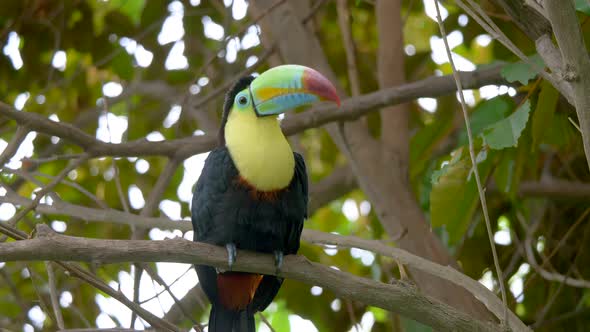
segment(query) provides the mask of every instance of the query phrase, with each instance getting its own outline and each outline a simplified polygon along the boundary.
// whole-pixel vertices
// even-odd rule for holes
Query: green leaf
[[[276,313],[272,314],[271,324],[277,332],[290,332],[289,312],[290,313],[283,300],[277,303],[278,307]]]
[[[578,131],[570,122],[567,114],[561,113],[555,113],[554,118],[551,125],[548,129],[546,134],[543,138],[542,142],[548,144],[553,145],[559,148],[563,148],[571,145],[578,140],[579,140],[580,136]]]
[[[110,0],[111,6],[115,9],[129,17],[133,23],[137,26],[139,25],[141,19],[142,11],[145,5],[145,0]]]
[[[526,126],[530,109],[530,102],[528,99],[524,104],[519,107],[518,110],[506,118],[485,129],[482,135],[483,135],[484,141],[493,149],[499,150],[508,147],[513,147],[517,145],[519,137]]]
[[[462,157],[462,153],[463,149],[461,148],[452,152],[451,153],[452,158],[449,162],[449,163],[442,167],[441,169],[433,171],[432,175],[431,176],[431,183],[434,185],[438,182],[439,178],[448,172],[450,168],[460,161]]]
[[[576,10],[581,12],[585,14],[590,16],[590,3],[587,1],[589,0],[576,0],[575,3]]]
[[[541,85],[541,89],[535,111],[532,117],[532,126],[533,148],[536,148],[546,134],[548,129],[552,123],[559,95],[559,93],[548,81],[543,81]]]
[[[472,216],[478,205],[479,199],[475,179],[473,175],[471,162],[468,151],[461,152],[465,147],[454,152],[455,156],[461,156],[459,160],[455,162],[450,162],[444,170],[444,174],[440,174],[430,193],[430,205],[431,223],[433,227],[440,227],[444,226],[449,236],[449,244],[453,245],[459,242],[467,230],[472,219]],[[488,151],[487,158],[478,163],[478,167],[482,182],[485,182],[491,170],[493,164],[492,160],[495,159],[494,151]],[[480,151],[478,155],[480,159],[484,159],[485,155]]]
[[[131,56],[126,52],[120,52],[111,62],[113,72],[117,74],[121,79],[127,80],[131,80],[133,76],[134,71],[133,66],[133,61]]]
[[[470,116],[470,123],[473,136],[478,136],[487,127],[505,118],[515,106],[513,100],[506,96],[500,96],[484,101],[479,103]],[[460,145],[464,145],[468,143],[466,131],[464,128],[463,131],[459,134],[458,143]]]
[[[501,74],[507,81],[512,82],[518,81],[524,85],[528,84],[529,80],[530,80],[537,76],[538,71],[536,70],[528,64],[522,61],[520,61],[515,63],[509,64],[502,69]],[[537,53],[529,58],[538,68],[544,68],[545,65],[541,57]]]
[[[432,328],[426,325],[420,323],[408,318],[401,316],[401,320],[403,328],[403,330],[407,331],[418,332],[432,332],[433,330]]]
[[[503,150],[498,162],[495,167],[493,176],[499,191],[505,193],[510,200],[515,200],[518,196],[518,191],[520,182],[523,176],[524,169],[526,164],[531,158],[531,139],[526,139],[521,141],[517,148],[511,148]],[[535,172],[530,170],[527,176],[530,177],[535,178]]]

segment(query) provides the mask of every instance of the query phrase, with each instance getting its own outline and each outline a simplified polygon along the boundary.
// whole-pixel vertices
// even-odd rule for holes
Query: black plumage
[[[308,190],[308,182],[304,158],[299,154],[294,152],[295,168],[293,177],[287,188],[272,192],[259,192],[242,179],[225,144],[224,137],[224,126],[231,108],[231,104],[236,94],[248,86],[254,78],[246,77],[237,82],[227,95],[219,138],[220,146],[210,152],[195,189],[192,204],[192,221],[194,229],[194,240],[221,246],[232,243],[239,249],[268,253],[280,251],[286,254],[295,254],[299,248],[299,243],[304,221],[307,216]],[[212,267],[197,264],[196,268],[201,286],[212,304],[209,325],[209,332],[254,332],[254,313],[265,309],[273,300],[280,288],[283,280],[274,276],[263,276],[256,288],[252,301],[245,308],[228,308],[221,303],[220,296],[218,272]],[[239,277],[240,273],[225,272]]]

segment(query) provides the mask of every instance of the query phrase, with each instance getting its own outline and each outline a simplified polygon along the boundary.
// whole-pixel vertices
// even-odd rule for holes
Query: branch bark
[[[174,262],[196,264],[203,264],[228,269],[225,248],[200,243],[196,243],[182,239],[162,241],[132,240],[103,240],[74,237],[57,234],[51,231],[48,226],[42,224],[37,226],[37,238],[12,242],[0,245],[0,260],[5,261],[25,261],[48,260],[97,262],[106,263],[129,262]],[[387,284],[355,276],[309,261],[301,256],[287,256],[281,272],[283,276],[332,290],[337,296],[365,303],[396,312],[437,329],[451,331],[497,331],[500,327],[492,323],[479,321],[472,317],[419,292],[416,288],[403,282]],[[275,270],[272,256],[240,251],[233,269],[238,271],[274,274]]]
[[[582,36],[573,1],[553,0],[546,0],[544,4],[563,58],[561,76],[572,85],[574,94],[574,102],[579,121],[587,163],[590,170],[590,57],[587,50]]]
[[[185,158],[211,150],[217,143],[215,135],[196,136],[157,142],[148,141],[144,139],[118,144],[102,142],[78,128],[65,122],[55,122],[35,113],[21,112],[13,109],[10,105],[0,102],[0,115],[13,119],[19,124],[30,129],[47,135],[59,137],[83,148],[94,157],[105,156],[121,157],[138,156],[163,156]],[[333,106],[320,105],[302,113],[291,116],[282,127],[286,135],[293,135],[309,128],[313,128],[339,121],[353,121],[374,111],[379,107],[404,103],[422,97],[437,97],[456,92],[452,76],[447,75],[440,77],[433,76],[419,81],[385,89],[344,100],[340,108]],[[461,79],[466,89],[474,89],[491,84],[507,84],[500,74],[501,67],[495,67],[469,72],[461,72]]]
[[[449,266],[440,265],[410,253],[402,249],[392,247],[382,241],[363,239],[352,236],[344,236],[305,229],[303,229],[302,240],[311,244],[322,245],[334,245],[339,247],[364,249],[397,260],[409,268],[443,279],[467,290],[490,310],[497,318],[503,314],[503,307],[501,301],[492,293],[476,281]],[[192,229],[191,223],[184,221],[176,221],[166,218],[153,218],[124,213],[114,210],[92,209],[69,204],[55,207],[43,205],[39,206],[37,212],[46,213],[43,208],[53,208],[54,213],[77,216],[82,215],[88,215],[83,220],[91,220],[105,222],[112,222],[131,225],[139,225],[148,228],[158,227],[164,229],[177,229],[185,232]],[[511,313],[510,320],[514,330],[523,330],[517,317]],[[8,201],[13,202],[14,197],[9,194]],[[179,317],[170,312],[170,317]],[[87,219],[90,217],[95,217],[101,219]],[[197,303],[192,300],[187,303]],[[186,305],[187,308],[195,305]],[[2,257],[0,248],[0,260]]]

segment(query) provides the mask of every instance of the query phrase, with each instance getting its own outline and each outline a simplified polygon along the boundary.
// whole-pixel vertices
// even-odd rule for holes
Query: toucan
[[[230,271],[236,259],[237,249],[273,254],[278,273],[283,261],[283,256],[297,253],[304,221],[307,217],[308,191],[308,180],[304,159],[299,153],[293,152],[281,129],[278,115],[290,110],[319,101],[329,101],[341,104],[335,88],[330,81],[314,69],[299,65],[282,65],[269,69],[256,77],[248,76],[239,79],[226,94],[217,147],[209,153],[194,191],[191,210],[195,241],[223,246],[227,249],[229,270],[223,271],[204,265],[195,266],[201,286],[212,305],[208,325],[208,332],[255,332],[254,314],[264,310],[273,300],[284,280],[278,276]]]

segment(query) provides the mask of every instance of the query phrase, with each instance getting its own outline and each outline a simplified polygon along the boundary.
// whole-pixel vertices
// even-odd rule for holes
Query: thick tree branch
[[[590,184],[581,182],[577,182],[554,178],[555,179],[544,180],[537,182],[528,181],[520,183],[519,191],[519,195],[527,197],[544,197],[556,199],[569,199],[590,200]]]
[[[348,166],[342,166],[333,170],[330,175],[329,175],[317,183],[311,185],[310,190],[309,213],[311,215],[318,209],[358,187],[355,177],[351,170]]]
[[[197,136],[157,142],[151,142],[143,139],[119,144],[107,143],[101,141],[68,123],[52,121],[36,113],[22,112],[13,109],[10,105],[0,102],[0,115],[13,119],[19,124],[29,129],[48,135],[60,137],[83,148],[93,156],[163,156],[185,158],[195,154],[209,151],[215,146],[217,141],[214,135]],[[384,106],[404,103],[422,97],[437,97],[456,92],[452,76],[448,75],[441,77],[433,77],[403,85],[389,88],[345,100],[340,107],[322,105],[305,112],[291,116],[283,126],[284,132],[288,135],[296,134],[306,129],[318,127],[332,122],[343,121],[353,121]],[[472,89],[491,84],[506,83],[500,75],[500,67],[496,67],[469,72],[461,72],[461,78],[466,89]]]
[[[573,92],[569,83],[556,75],[557,68],[550,68],[553,72],[546,72],[543,67],[539,66],[526,56],[503,32],[488,15],[486,11],[473,0],[465,0],[469,5],[464,4],[464,0],[455,0],[455,3],[477,22],[477,23],[493,37],[524,62],[526,63],[542,77],[548,81],[573,105]],[[547,51],[551,54],[542,54],[543,59],[548,58],[553,59],[555,51],[548,47],[550,45],[545,45]],[[518,17],[514,19],[518,21]]]
[[[533,8],[529,7],[523,0],[492,0],[501,6],[507,14],[513,18],[513,22],[519,27],[521,31],[527,35],[530,39],[535,40],[544,35],[551,32],[551,27],[547,19]]]
[[[45,225],[38,225],[36,238],[8,243],[0,245],[0,260],[6,261],[56,260],[61,261],[79,261],[109,263],[126,262],[174,262],[196,264],[205,264],[221,268],[227,268],[226,252],[224,248],[201,243],[196,243],[182,239],[162,241],[130,240],[100,240],[66,236],[54,233]],[[301,256],[286,256],[281,275],[310,284],[316,285],[330,290],[339,296],[390,310],[438,329],[449,331],[497,331],[500,327],[492,323],[477,321],[468,315],[423,294],[410,285],[402,282],[387,284],[356,276],[309,261]],[[240,251],[233,269],[238,271],[274,274],[275,270],[273,259],[270,255],[266,255]]]
[[[563,199],[590,200],[590,184],[586,183],[551,177],[540,181],[524,181],[519,184],[518,189],[519,196],[524,197],[544,197],[552,199]],[[311,213],[332,201],[339,198],[353,190],[359,188],[351,169],[347,166],[341,166],[320,181],[312,185],[310,189],[310,199],[309,208]],[[497,193],[498,189],[493,181],[487,190]]]
[[[590,167],[590,58],[583,39],[577,17],[573,1],[553,0],[545,0],[545,7],[553,28],[563,59],[561,75],[563,79],[570,82],[573,88],[574,96],[574,102],[581,128],[584,148],[589,169]]]
[[[469,291],[474,297],[478,299],[493,313],[498,317],[503,313],[502,304],[497,297],[480,284],[451,267],[440,265],[401,249],[392,247],[380,241],[363,239],[352,236],[343,236],[304,229],[302,239],[306,242],[321,245],[335,245],[339,247],[353,247],[366,250],[395,259],[409,267],[446,280]],[[191,230],[193,226],[188,222],[171,220],[166,218],[152,218],[129,214],[114,210],[93,209],[69,204],[55,206],[39,205],[37,212],[46,213],[45,209],[51,209],[49,213],[56,213],[80,217],[86,215],[82,220],[92,220],[142,226],[148,228],[156,227],[166,229],[178,229],[184,232]],[[512,315],[510,324],[518,327],[519,319]],[[6,201],[15,202],[14,198],[19,196],[9,194]]]

